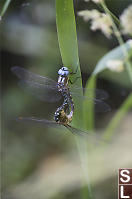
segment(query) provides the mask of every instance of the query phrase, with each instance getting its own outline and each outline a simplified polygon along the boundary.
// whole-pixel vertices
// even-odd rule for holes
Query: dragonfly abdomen
[[[70,113],[67,115],[69,123],[73,120],[72,119],[74,112],[74,103],[71,95],[69,91],[68,95],[69,94],[68,98],[69,102],[70,109]]]
[[[57,109],[55,113],[54,118],[57,123],[65,124],[65,125],[71,122],[72,120],[73,115],[74,111],[74,104],[72,98],[70,94],[69,89],[65,89],[65,92],[64,90],[61,92],[64,99],[64,101],[62,105]]]

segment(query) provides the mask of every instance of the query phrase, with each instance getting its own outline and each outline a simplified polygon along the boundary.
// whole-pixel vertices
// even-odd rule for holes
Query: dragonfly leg
[[[74,73],[73,71],[69,73],[71,74],[70,75],[78,74],[77,73],[79,67],[78,65]]]
[[[78,80],[76,79],[81,78],[81,76],[77,77],[73,80],[75,81],[71,81],[69,78],[69,82],[72,84],[73,84]],[[79,66],[80,65],[78,65],[75,72],[71,71],[73,72],[70,72],[70,76],[71,75],[77,74],[77,73]]]

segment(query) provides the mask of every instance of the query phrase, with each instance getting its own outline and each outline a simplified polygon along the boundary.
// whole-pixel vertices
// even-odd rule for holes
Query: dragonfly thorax
[[[58,74],[59,75],[58,80],[58,88],[60,92],[61,90],[62,92],[63,88],[67,88],[69,79],[68,74],[69,76],[69,71],[67,67],[61,67],[63,68],[59,69]]]
[[[69,79],[66,75],[65,77],[60,75],[58,78],[58,89],[60,89],[67,88]]]

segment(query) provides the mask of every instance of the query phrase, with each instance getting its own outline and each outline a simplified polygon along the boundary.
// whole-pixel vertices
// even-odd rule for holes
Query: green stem
[[[118,18],[108,9],[109,13],[115,21],[116,23],[116,24],[120,26],[120,22]]]
[[[82,141],[81,139],[79,140],[76,136],[76,142],[79,154],[80,155],[81,165],[84,177],[85,177],[84,180],[85,184],[87,184],[87,189],[85,189],[85,195],[84,193],[84,189],[82,189],[82,191],[83,199],[93,199],[93,195],[92,188],[90,182],[90,177],[89,172],[90,174],[88,164],[89,164],[88,157],[88,145],[87,141],[83,139]]]
[[[121,107],[113,118],[110,123],[107,127],[103,135],[103,138],[107,141],[109,141],[112,137],[114,133],[117,126],[119,125],[120,121],[125,115],[132,107],[132,95],[131,93],[122,105]]]
[[[107,6],[107,11],[108,9],[109,13],[114,20],[115,20],[116,24],[120,26],[121,24],[120,25],[120,20],[110,11],[108,7]],[[103,5],[101,8],[100,5],[101,4],[97,4],[98,7],[100,7],[98,8],[102,10]],[[104,10],[104,9],[103,8],[103,10]]]
[[[124,46],[123,47],[124,42],[121,36],[120,32],[117,27],[113,20],[112,15],[111,17],[111,13],[107,7],[104,1],[103,0],[101,4],[106,14],[109,15],[109,16],[111,20],[114,33],[119,43],[122,48],[123,53],[125,57],[128,57],[128,54]],[[129,78],[130,78],[131,84],[132,82],[132,69],[130,59],[128,58],[125,64],[126,64],[126,66]]]
[[[6,11],[11,1],[12,0],[6,0],[0,14],[0,18],[2,18]]]

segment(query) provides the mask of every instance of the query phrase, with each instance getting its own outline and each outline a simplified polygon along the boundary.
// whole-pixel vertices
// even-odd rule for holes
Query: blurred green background
[[[55,110],[62,103],[43,103],[24,91],[17,85],[18,79],[12,74],[10,70],[12,66],[20,66],[28,69],[34,72],[57,80],[57,72],[62,64],[57,37],[55,13],[55,1],[42,0],[22,1],[24,0],[12,1],[1,22],[1,33],[0,42],[1,46],[2,86],[2,146],[2,169],[3,167],[2,179],[3,199],[36,199],[52,198],[56,199],[75,198],[83,198],[83,190],[85,192],[85,184],[83,181],[79,155],[76,147],[76,143],[73,135],[63,130],[45,128],[37,125],[30,125],[15,122],[14,118],[17,116],[33,116],[47,118],[51,118]],[[116,132],[118,136],[114,136],[114,141],[109,145],[103,155],[99,150],[89,153],[89,171],[91,167],[93,176],[91,180],[94,192],[95,198],[113,198],[117,197],[117,167],[129,167],[132,163],[131,157],[128,154],[131,149],[131,139],[130,134],[132,126],[131,121],[132,113],[129,113],[123,120]],[[94,8],[98,9],[97,5],[79,0],[75,2],[75,9],[79,50],[80,62],[84,86],[94,68],[101,57],[119,44],[114,37],[109,40],[99,31],[94,32],[90,31],[90,25],[77,16],[78,10],[90,9]],[[105,90],[109,93],[109,97],[107,101],[111,107],[111,112],[107,113],[100,113],[96,114],[96,126],[97,132],[105,128],[115,113],[126,98],[130,91],[131,86],[126,73],[120,74],[108,71],[104,71],[100,76],[97,83],[97,87]],[[108,7],[116,16],[120,16],[122,12],[131,2],[131,0],[107,0]],[[124,40],[129,39],[125,35]],[[0,8],[3,2],[1,0]]]

